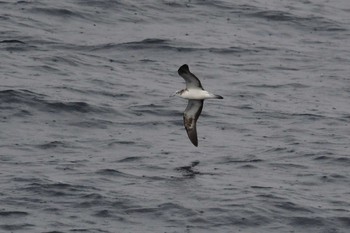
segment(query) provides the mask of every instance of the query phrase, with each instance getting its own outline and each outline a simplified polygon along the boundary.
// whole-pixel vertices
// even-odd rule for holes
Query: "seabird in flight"
[[[198,147],[198,143],[196,127],[196,123],[201,113],[203,107],[203,103],[205,99],[223,99],[223,97],[219,95],[213,94],[209,92],[204,90],[199,79],[192,73],[191,73],[187,64],[183,64],[178,70],[178,74],[186,81],[186,88],[175,92],[173,96],[175,95],[188,100],[188,104],[184,112],[183,118],[186,131],[190,140],[194,146]]]

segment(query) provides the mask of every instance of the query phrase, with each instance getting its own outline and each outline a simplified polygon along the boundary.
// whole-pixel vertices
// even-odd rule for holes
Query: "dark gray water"
[[[350,224],[350,68],[350,2],[346,0],[329,1],[317,0],[228,1],[178,0],[116,1],[112,0],[16,1],[0,1],[0,131],[0,232],[7,232],[221,232],[274,233],[293,232],[341,233],[349,232]],[[176,69],[186,63],[201,80],[204,87],[210,91],[223,96],[224,100],[207,100],[198,122],[199,148],[193,147],[182,125],[182,114],[187,102],[169,95],[185,86]]]

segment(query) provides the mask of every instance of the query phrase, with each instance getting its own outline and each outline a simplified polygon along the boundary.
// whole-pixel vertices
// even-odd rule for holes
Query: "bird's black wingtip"
[[[179,75],[180,74],[189,72],[189,66],[186,64],[182,65],[178,70]]]
[[[195,138],[190,138],[190,139],[192,143],[195,147],[198,147],[198,140],[196,135]]]

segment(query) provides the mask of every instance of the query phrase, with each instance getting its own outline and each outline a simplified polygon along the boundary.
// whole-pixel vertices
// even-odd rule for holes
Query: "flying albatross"
[[[198,141],[196,127],[196,123],[201,113],[203,107],[203,103],[205,99],[223,99],[223,97],[219,95],[216,95],[204,90],[199,79],[192,73],[191,73],[187,64],[183,64],[178,70],[178,74],[185,80],[186,84],[186,88],[175,92],[173,96],[175,95],[188,100],[188,104],[184,112],[183,118],[186,131],[190,140],[194,146],[198,147]]]

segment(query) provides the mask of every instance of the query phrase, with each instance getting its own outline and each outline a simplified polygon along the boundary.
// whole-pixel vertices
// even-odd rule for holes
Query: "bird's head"
[[[175,92],[171,95],[169,96],[171,97],[176,96],[180,96],[183,92],[185,90],[179,90]]]

